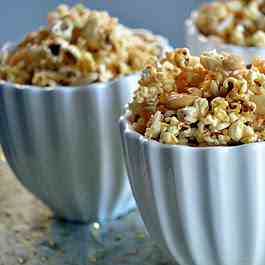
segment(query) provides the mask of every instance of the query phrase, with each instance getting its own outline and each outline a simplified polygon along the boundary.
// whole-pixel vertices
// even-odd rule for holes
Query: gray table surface
[[[82,225],[66,223],[54,220],[50,211],[21,186],[14,176],[6,163],[0,161],[0,265],[13,265],[17,264],[36,265],[128,265],[169,265],[173,264],[168,257],[164,256],[157,246],[150,239],[146,233],[142,222],[137,211],[132,212],[127,216],[113,222],[107,225],[101,226],[98,224],[86,225]]]

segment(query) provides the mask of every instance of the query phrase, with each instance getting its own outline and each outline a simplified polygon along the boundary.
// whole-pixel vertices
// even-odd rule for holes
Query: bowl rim
[[[131,74],[122,76],[118,78],[111,80],[107,82],[99,82],[87,84],[76,86],[63,86],[57,85],[59,86],[44,87],[32,85],[20,84],[9,82],[11,81],[0,80],[0,86],[4,86],[6,90],[11,88],[16,90],[32,92],[37,92],[35,91],[44,92],[50,92],[55,91],[62,92],[81,91],[97,89],[102,89],[111,87],[113,84],[118,83],[125,79],[128,79],[136,77],[141,75],[141,72],[136,72]]]
[[[23,84],[19,84],[4,80],[0,80],[0,86],[11,87],[14,89],[29,91],[37,91],[35,90],[46,92],[51,91],[55,91],[68,92],[73,90],[75,91],[89,89],[102,89],[106,87],[110,87],[117,82],[117,83],[124,79],[137,77],[141,75],[142,71],[137,71],[126,75],[122,75],[110,80],[106,82],[97,82],[80,85],[76,85],[68,86],[58,85],[49,87],[45,87],[33,85]],[[152,34],[158,41],[163,49],[162,50],[162,54],[167,51],[172,49],[170,42],[167,38],[159,34],[155,34],[151,31],[147,29],[137,28],[131,28],[132,31],[139,34],[147,33],[148,34]],[[15,42],[6,41],[0,48],[0,54],[6,50],[10,49],[15,46]]]
[[[199,151],[213,151],[224,152],[247,149],[251,147],[264,146],[265,148],[265,141],[261,142],[257,142],[246,144],[242,144],[230,146],[209,146],[197,147],[186,145],[182,145],[164,144],[159,142],[155,140],[146,138],[146,137],[133,129],[130,122],[129,122],[128,118],[131,112],[128,109],[128,105],[126,105],[125,108],[124,114],[120,117],[119,122],[121,130],[121,134],[128,135],[129,135],[143,144],[146,144],[163,149],[169,149],[175,151],[179,151],[179,150],[196,152]]]
[[[236,45],[228,43],[223,42],[220,40],[214,38],[214,34],[208,37],[204,35],[200,32],[199,31],[195,23],[194,22],[197,16],[198,16],[198,12],[197,10],[193,10],[190,15],[185,21],[184,23],[186,27],[187,33],[190,35],[197,35],[199,41],[206,44],[207,43],[212,43],[216,46],[219,46],[220,49],[241,49],[251,53],[252,52],[260,51],[264,51],[265,53],[265,47],[246,46]]]

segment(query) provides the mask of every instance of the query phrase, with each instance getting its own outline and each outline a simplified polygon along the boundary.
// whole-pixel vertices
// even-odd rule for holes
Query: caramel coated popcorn
[[[22,42],[7,54],[2,54],[0,65],[0,79],[10,81],[14,83],[42,86],[69,85],[79,85],[112,80],[120,76],[127,75],[142,70],[145,64],[160,56],[162,51],[161,42],[152,34],[144,31],[138,32],[119,24],[118,19],[110,16],[107,12],[95,11],[88,9],[81,5],[70,7],[66,5],[60,5],[57,9],[48,15],[48,25],[36,32],[29,33]]]
[[[167,53],[166,57],[145,69],[139,82],[139,86],[129,107],[131,115],[130,120],[134,129],[148,138],[167,144],[176,144],[196,146],[225,145],[233,145],[256,142],[265,140],[265,61],[256,57],[251,65],[245,66],[243,60],[237,55],[213,51],[202,53],[199,58],[192,56],[187,48],[179,48],[172,52]]]
[[[199,31],[206,36],[213,36],[223,42],[244,46],[265,47],[265,4],[264,0],[231,0],[227,1],[220,1],[204,4],[198,12],[198,15],[195,22]]]

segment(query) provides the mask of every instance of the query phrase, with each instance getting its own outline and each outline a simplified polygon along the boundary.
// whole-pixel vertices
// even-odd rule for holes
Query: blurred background
[[[69,4],[82,3],[91,8],[98,9],[105,9],[113,16],[117,16],[120,20],[120,22],[129,26],[137,28],[141,27],[152,30],[154,33],[161,34],[168,38],[172,45],[180,47],[184,45],[183,27],[184,19],[188,17],[191,11],[199,6],[201,3],[207,0],[92,0],[88,1],[82,0],[71,0],[67,1],[53,0],[1,0],[0,17],[0,45],[7,41],[15,41],[21,39],[26,32],[32,31],[46,22],[46,16],[49,10],[54,9],[58,4],[63,3]]]

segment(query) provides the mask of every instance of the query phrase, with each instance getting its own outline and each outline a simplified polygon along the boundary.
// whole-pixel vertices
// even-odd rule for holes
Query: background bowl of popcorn
[[[265,131],[264,107],[265,93],[257,81],[263,79],[265,82],[264,67],[254,61],[250,70],[245,66],[239,56],[214,51],[202,53],[199,57],[191,56],[188,49],[182,48],[169,53],[155,65],[146,68],[125,114],[120,120],[120,126],[126,163],[133,192],[145,224],[151,236],[165,250],[180,264],[217,265],[235,265],[248,264],[257,265],[265,263],[264,248],[265,236],[263,232],[265,219],[264,193],[265,183],[264,179]]]
[[[250,63],[252,58],[258,56],[265,57],[265,34],[264,3],[258,0],[252,1],[232,0],[234,1],[216,2],[205,4],[197,11],[192,12],[190,18],[185,21],[186,45],[195,54],[199,54],[204,51],[215,49],[219,51],[224,51],[237,54],[243,57],[247,63]]]
[[[124,50],[119,50],[119,45],[126,45],[126,38],[121,38],[119,34],[132,34],[128,29],[124,28],[105,12],[91,11],[79,6],[70,9],[66,6],[60,6],[58,10],[49,14],[49,26],[27,36],[25,40],[17,46],[6,46],[2,52],[0,95],[0,120],[1,142],[7,161],[22,184],[51,208],[57,217],[72,221],[85,222],[99,221],[103,222],[113,219],[126,213],[135,207],[123,160],[118,125],[118,120],[124,105],[130,98],[139,78],[139,73],[129,68],[119,56],[124,56]],[[131,48],[132,64],[142,63],[141,57],[134,48],[146,44],[146,49],[151,48],[143,38],[156,38],[162,51],[169,44],[161,37],[155,37],[146,31],[138,31],[134,33],[142,37],[133,37],[136,42]],[[75,23],[81,17],[87,18],[87,26],[81,29],[91,38],[78,38],[77,45],[72,45],[73,40],[80,31],[70,23],[73,15]],[[90,55],[78,48],[90,45]],[[113,42],[117,47],[108,48],[100,45],[109,45]],[[110,28],[113,22],[115,34]],[[114,35],[116,40],[110,40]],[[140,48],[138,52],[145,50]]]

